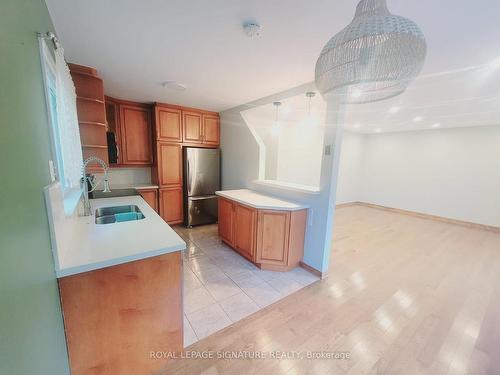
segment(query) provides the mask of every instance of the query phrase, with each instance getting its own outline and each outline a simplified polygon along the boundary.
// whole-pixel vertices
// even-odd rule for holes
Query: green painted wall
[[[42,188],[49,183],[47,162],[50,157],[50,143],[37,38],[36,32],[53,31],[53,26],[44,0],[1,0],[0,5],[0,226],[0,375],[52,375],[69,374],[62,319],[50,245],[49,231]]]

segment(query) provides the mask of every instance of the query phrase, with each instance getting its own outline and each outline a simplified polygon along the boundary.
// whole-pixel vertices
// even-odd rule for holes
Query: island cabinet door
[[[232,246],[233,244],[233,204],[231,201],[218,197],[218,227],[219,235],[223,241],[227,243]]]
[[[267,210],[259,210],[257,227],[257,240],[256,263],[264,265],[286,266],[288,263],[288,255],[290,212]]]
[[[255,261],[255,248],[256,226],[257,211],[254,209],[240,204],[234,203],[234,234],[233,245],[239,254],[253,262]]]

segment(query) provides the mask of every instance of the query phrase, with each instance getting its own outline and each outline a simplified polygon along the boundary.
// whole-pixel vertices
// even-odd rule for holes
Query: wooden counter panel
[[[150,351],[165,351],[180,352],[183,347],[182,264],[181,251],[58,279],[71,369],[72,375],[97,374],[101,375],[122,374],[149,375],[164,366],[167,359],[150,359]]]

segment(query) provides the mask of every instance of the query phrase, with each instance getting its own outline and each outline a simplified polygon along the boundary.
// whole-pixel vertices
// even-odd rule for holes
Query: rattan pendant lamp
[[[315,76],[316,87],[324,97],[330,94],[342,95],[342,102],[352,104],[368,103],[387,99],[403,93],[415,77],[421,72],[426,56],[426,44],[424,36],[419,27],[412,21],[403,17],[391,14],[387,7],[386,0],[361,0],[358,4],[354,18],[350,24],[331,39],[324,47],[316,63]]]

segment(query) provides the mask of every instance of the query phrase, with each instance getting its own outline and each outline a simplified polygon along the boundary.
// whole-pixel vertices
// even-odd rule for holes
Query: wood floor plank
[[[178,359],[161,370],[157,375],[176,374],[236,375],[255,374],[319,375],[328,374],[438,374],[500,374],[500,234],[493,232],[367,207],[353,205],[340,208],[336,213],[329,277],[305,288],[290,296],[191,346],[188,350],[205,351],[294,351],[305,353],[309,351],[350,352],[350,360],[272,359],[232,360],[200,359]]]

